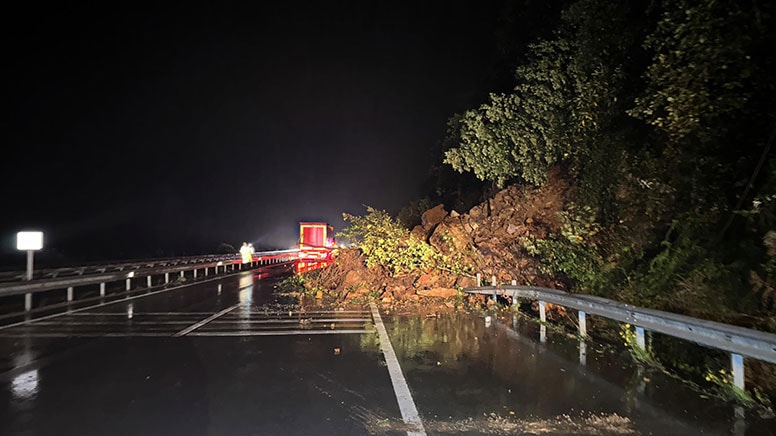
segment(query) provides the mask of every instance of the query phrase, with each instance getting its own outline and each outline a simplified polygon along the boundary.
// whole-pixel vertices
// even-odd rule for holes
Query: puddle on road
[[[775,421],[747,417],[747,421],[734,419],[734,407],[712,399],[706,399],[680,382],[633,363],[627,355],[618,355],[590,342],[586,343],[585,365],[580,365],[579,342],[563,333],[548,331],[545,344],[539,342],[539,325],[532,321],[509,317],[487,326],[482,316],[463,313],[454,313],[434,318],[386,315],[383,319],[425,425],[430,434],[516,434],[673,435],[706,434],[763,435],[774,434]],[[392,424],[384,422],[370,426],[378,433]]]

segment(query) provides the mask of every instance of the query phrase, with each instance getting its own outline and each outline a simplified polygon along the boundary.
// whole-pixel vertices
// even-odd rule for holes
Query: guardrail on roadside
[[[504,297],[511,297],[514,305],[521,298],[539,301],[540,321],[546,322],[545,302],[577,310],[579,322],[579,335],[583,338],[587,336],[586,321],[586,314],[598,315],[613,320],[634,325],[636,332],[636,345],[646,351],[645,330],[655,332],[694,342],[701,345],[729,352],[731,357],[731,367],[735,385],[744,390],[744,356],[776,364],[776,334],[769,333],[662,311],[644,308],[590,295],[572,294],[559,290],[530,286],[518,286],[514,285],[496,286],[494,282],[492,286],[467,288],[463,292]]]
[[[34,293],[67,288],[67,302],[73,301],[74,287],[100,284],[100,297],[105,295],[107,282],[125,281],[125,291],[131,290],[133,280],[137,281],[145,277],[147,287],[154,285],[152,277],[164,275],[164,284],[170,283],[170,274],[179,273],[181,277],[185,277],[186,272],[192,271],[193,278],[197,278],[199,270],[207,277],[212,269],[214,274],[218,274],[222,267],[224,272],[273,264],[294,261],[298,258],[298,249],[256,252],[250,264],[243,264],[239,255],[212,255],[165,259],[158,259],[101,265],[90,265],[86,267],[72,267],[46,270],[36,273],[32,280],[23,280],[24,273],[5,273],[4,280],[0,279],[0,297],[19,295],[25,295],[25,311],[32,310]]]

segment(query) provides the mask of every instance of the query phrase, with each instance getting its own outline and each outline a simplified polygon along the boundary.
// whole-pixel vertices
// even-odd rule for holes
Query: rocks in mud
[[[441,288],[423,289],[417,291],[417,295],[424,297],[449,298],[454,297],[458,295],[458,291],[454,289],[448,288],[443,288],[439,287]]]
[[[563,211],[570,186],[561,178],[552,175],[542,188],[511,186],[495,194],[492,199],[471,208],[467,213],[447,212],[441,203],[421,214],[421,224],[412,229],[412,234],[431,245],[457,265],[470,268],[472,275],[452,275],[439,270],[426,271],[396,276],[381,267],[367,268],[357,250],[344,250],[337,262],[330,269],[334,269],[333,282],[317,286],[332,290],[341,298],[352,298],[363,295],[379,295],[379,300],[386,304],[396,304],[402,301],[416,301],[422,298],[449,298],[458,294],[456,289],[476,286],[473,273],[480,272],[487,285],[495,275],[499,284],[509,283],[513,280],[520,284],[529,282],[536,285],[554,287],[557,282],[553,277],[543,276],[537,260],[526,251],[525,244],[544,238],[551,233],[559,233],[561,225],[558,212]],[[550,308],[551,318],[557,315]]]
[[[341,285],[342,288],[346,289],[355,287],[365,282],[362,272],[358,270],[351,270],[346,273],[344,280]]]
[[[510,235],[520,236],[524,234],[527,230],[525,226],[523,225],[516,225],[512,223],[509,223],[506,230],[506,233]]]

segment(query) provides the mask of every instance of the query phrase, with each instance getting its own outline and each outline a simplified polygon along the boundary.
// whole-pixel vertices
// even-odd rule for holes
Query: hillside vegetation
[[[597,295],[639,305],[776,333],[776,161],[771,150],[776,136],[775,27],[774,5],[765,1],[660,0],[611,3],[604,0],[577,0],[566,6],[552,35],[532,43],[515,72],[513,90],[493,93],[480,106],[450,117],[442,165],[436,169],[435,192],[405,208],[396,220],[383,211],[369,208],[364,216],[345,216],[350,225],[343,232],[359,249],[346,251],[334,267],[307,280],[308,288],[335,299],[376,298],[389,305],[431,297],[452,297],[445,303],[452,308],[461,302],[456,290],[472,285],[474,273],[497,277],[500,283],[532,284]],[[776,393],[773,368],[761,367],[748,379]],[[704,365],[703,357],[682,356],[675,366]]]

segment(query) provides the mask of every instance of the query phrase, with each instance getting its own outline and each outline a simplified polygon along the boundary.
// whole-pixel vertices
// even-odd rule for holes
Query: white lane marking
[[[75,314],[78,312],[83,312],[92,309],[129,301],[154,295],[165,292],[181,289],[187,287],[205,283],[216,280],[220,280],[226,277],[218,277],[212,279],[200,281],[195,283],[190,283],[167,289],[163,289],[132,297],[120,298],[114,301],[102,303],[77,309],[67,310],[67,311],[41,317],[0,326],[0,330],[1,330],[22,325],[31,324],[40,321],[55,318],[62,316]]]
[[[231,317],[226,317],[213,322],[215,324],[237,323],[246,324],[301,324],[308,323],[312,324],[325,323],[367,323],[372,320],[369,318],[345,318],[323,319],[244,319],[235,319]]]
[[[384,355],[397,400],[404,422],[410,426],[411,430],[406,431],[408,436],[426,436],[426,432],[417,410],[417,409],[395,353],[377,307],[375,303],[370,303],[374,323],[379,336],[380,345]]]
[[[0,338],[70,338],[87,337],[91,338],[114,337],[171,337],[169,332],[162,333],[150,332],[143,333],[135,332],[130,333],[42,333],[20,334],[4,334],[0,333]]]
[[[193,332],[186,335],[188,337],[194,336],[205,337],[230,337],[253,336],[279,336],[302,335],[320,335],[343,334],[373,334],[375,330],[343,330],[324,330],[320,331],[314,330],[256,331],[238,331],[216,332]],[[16,334],[6,334],[0,333],[0,338],[65,338],[88,337],[170,337],[170,332],[119,332],[99,333],[95,332],[73,333],[47,333]]]
[[[173,335],[173,337],[179,337],[187,334],[200,327],[205,325],[211,321],[216,319],[235,309],[241,305],[241,303],[238,303],[217,313],[186,328],[180,331]]]
[[[210,336],[214,337],[227,336],[278,336],[301,335],[317,335],[340,334],[373,334],[375,330],[349,329],[344,329],[340,330],[288,330],[266,331],[243,331],[209,332],[194,332],[187,335],[188,336]]]
[[[213,312],[134,312],[134,317],[143,316],[158,316],[179,315],[200,316],[209,315]],[[86,313],[72,313],[72,315],[83,316],[119,316],[126,317],[126,312],[88,312]]]
[[[190,325],[192,321],[138,321],[134,319],[129,323],[125,320],[111,320],[107,321],[101,320],[96,320],[92,322],[65,321],[61,322],[52,322],[46,321],[42,322],[38,322],[28,327],[34,328],[41,326],[60,326],[64,327],[73,326],[124,326],[130,324],[134,326],[144,325],[148,326],[165,325]]]

